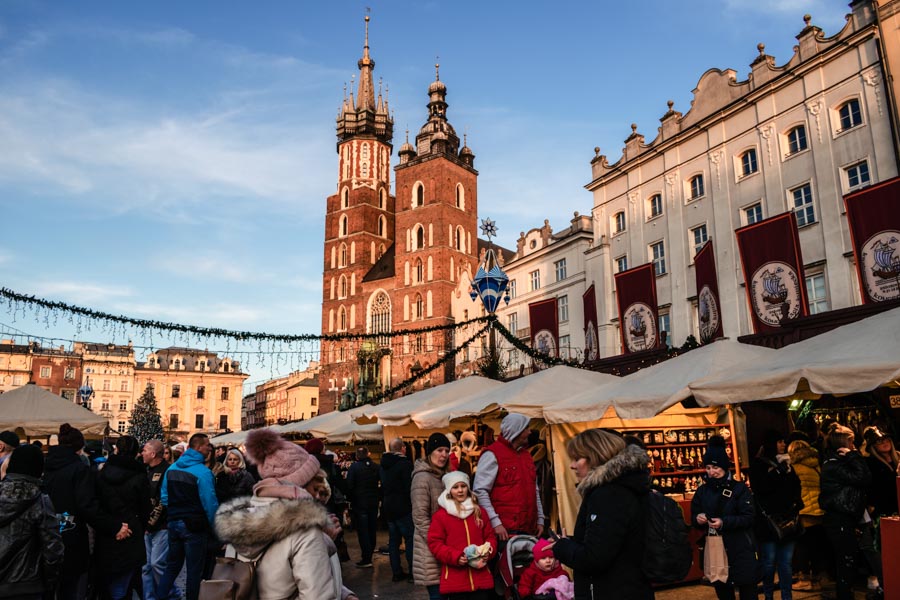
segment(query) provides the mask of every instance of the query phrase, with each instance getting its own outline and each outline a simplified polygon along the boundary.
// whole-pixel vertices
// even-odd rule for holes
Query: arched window
[[[341,209],[345,209],[349,207],[349,191],[346,187],[342,190],[341,203]]]
[[[792,155],[802,151],[806,150],[808,146],[805,125],[801,124],[791,129],[787,134],[788,150],[788,155]]]
[[[415,300],[414,316],[414,320],[418,319],[422,319],[424,315],[424,304],[423,299],[421,294],[417,294]]]
[[[381,237],[386,237],[387,231],[387,221],[384,215],[380,215],[378,220],[377,235]]]
[[[391,330],[391,305],[390,300],[385,292],[379,291],[371,304],[369,319],[369,333],[389,333]],[[385,347],[390,345],[390,338],[387,336],[376,338],[379,346]]]
[[[348,225],[349,221],[347,215],[341,215],[339,223],[339,237],[346,237],[348,234]]]
[[[365,161],[369,159],[369,146],[367,143],[363,143],[365,144],[362,144],[361,153],[361,158]]]
[[[465,208],[465,196],[464,189],[462,184],[457,184],[456,189],[456,207],[462,210],[466,209]]]
[[[346,298],[348,294],[348,281],[346,276],[342,275],[339,282],[339,298]]]
[[[843,131],[862,124],[862,119],[859,100],[854,98],[846,102],[838,109],[838,113],[840,122],[840,131]]]
[[[379,208],[382,210],[386,210],[386,200],[387,194],[384,188],[383,187],[380,191],[379,198]]]
[[[744,152],[741,156],[741,168],[742,176],[745,177],[758,171],[758,165],[756,149],[752,148]]]
[[[624,211],[620,211],[614,215],[614,233],[620,233],[625,231],[626,227],[626,217]]]
[[[339,318],[338,331],[345,331],[347,328],[347,316],[346,309],[342,306],[339,312]]]
[[[458,251],[464,252],[465,250],[464,232],[461,227],[457,227],[455,234],[456,239],[455,240],[455,246]]]
[[[705,193],[705,189],[704,182],[702,173],[694,176],[690,180],[690,200],[696,199],[702,197]]]
[[[661,194],[653,194],[648,201],[648,206],[649,218],[653,218],[662,215],[663,211],[663,204]]]
[[[339,267],[347,267],[347,245],[342,243],[340,247],[339,258]]]
[[[416,249],[423,249],[425,246],[425,236],[424,227],[420,225],[416,230]]]
[[[415,266],[414,283],[420,283],[424,281],[424,276],[423,263],[420,257],[419,259],[416,259]]]
[[[419,207],[424,206],[424,185],[421,183],[416,183],[413,188],[412,207]]]

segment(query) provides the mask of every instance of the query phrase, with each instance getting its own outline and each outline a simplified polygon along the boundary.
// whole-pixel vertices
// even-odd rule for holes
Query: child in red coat
[[[519,597],[524,599],[534,595],[544,582],[562,576],[568,578],[568,575],[554,556],[548,540],[540,539],[532,549],[534,560],[522,573],[518,585]]]
[[[441,565],[440,594],[454,600],[472,600],[489,599],[494,587],[493,578],[487,566],[488,559],[496,552],[497,544],[495,534],[488,519],[484,518],[470,489],[468,475],[458,470],[444,475],[442,481],[445,489],[438,498],[439,508],[432,517],[427,536],[428,549]]]

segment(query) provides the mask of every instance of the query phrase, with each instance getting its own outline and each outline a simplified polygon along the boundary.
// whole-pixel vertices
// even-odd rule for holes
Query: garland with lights
[[[499,320],[495,320],[492,324],[506,340],[510,342],[515,348],[525,354],[533,360],[540,362],[548,366],[564,365],[577,368],[584,368],[584,365],[576,361],[559,357],[555,357],[537,350],[527,345],[510,332]]]

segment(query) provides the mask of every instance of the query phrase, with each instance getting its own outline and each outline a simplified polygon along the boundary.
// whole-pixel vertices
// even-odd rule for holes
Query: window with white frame
[[[624,211],[619,211],[614,216],[614,224],[613,228],[615,233],[620,233],[625,231],[626,227],[626,219]]]
[[[839,120],[839,132],[845,131],[862,124],[862,118],[859,99],[855,98],[846,102],[839,107],[837,111]]]
[[[128,405],[127,400],[123,399],[120,399],[119,406],[119,410],[122,411],[126,411],[128,407]]]
[[[51,375],[51,367],[47,366],[44,366],[40,367],[40,377],[43,378],[49,378]]]
[[[805,277],[809,312],[811,314],[817,314],[829,310],[825,277],[824,273],[817,273]]]
[[[666,272],[665,249],[663,240],[650,245],[650,253],[655,273],[657,276],[665,274]]]
[[[117,429],[118,433],[123,434],[126,432],[126,422],[124,421],[118,421],[117,425]]]
[[[513,335],[517,335],[518,327],[518,316],[516,312],[508,314],[508,329]]]
[[[346,210],[349,206],[349,190],[345,187],[342,192],[341,203],[341,208]]]
[[[648,203],[648,214],[651,219],[662,215],[663,211],[663,205],[662,198],[661,194],[654,194],[649,198]]]
[[[790,192],[793,204],[792,208],[796,215],[798,226],[802,227],[816,222],[816,218],[810,184],[807,183],[792,189]]]
[[[762,210],[762,203],[756,203],[743,209],[743,220],[745,225],[755,224],[763,219]]]
[[[534,271],[530,272],[529,276],[530,280],[530,291],[534,291],[540,289],[540,273],[539,269]]]
[[[707,241],[708,235],[706,223],[690,229],[693,246],[693,255],[695,256]]]
[[[75,368],[71,367],[66,367],[65,370],[64,374],[64,378],[68,380],[70,379],[74,379],[75,377]]]
[[[516,298],[517,292],[516,280],[512,278],[509,282],[507,290],[509,294],[511,299]]]
[[[798,125],[787,132],[787,155],[793,155],[807,149],[808,145],[805,125]]]
[[[557,298],[558,322],[564,322],[568,321],[569,317],[568,308],[568,296],[561,296]]]
[[[628,268],[627,255],[621,256],[615,259],[616,267],[616,272],[619,273],[627,270]]]
[[[559,339],[559,357],[566,359],[571,358],[572,353],[571,348],[571,340],[569,335],[561,335]]]
[[[670,348],[672,347],[672,338],[670,324],[670,317],[668,312],[661,312],[658,317],[658,326],[660,334],[660,339],[664,330],[666,333],[666,346]]]
[[[412,201],[412,206],[417,207],[424,206],[424,185],[421,183],[417,183],[414,187]]]
[[[705,192],[704,179],[702,174],[694,175],[690,180],[690,193],[689,200],[694,200],[704,196]]]
[[[742,177],[745,177],[755,173],[758,171],[758,165],[756,149],[752,148],[744,152],[741,156],[741,169]]]
[[[567,270],[566,259],[564,258],[554,262],[554,268],[556,277],[556,281],[561,281],[567,278]]]
[[[851,191],[863,188],[870,184],[870,176],[867,161],[862,161],[845,169],[847,187],[847,191]]]

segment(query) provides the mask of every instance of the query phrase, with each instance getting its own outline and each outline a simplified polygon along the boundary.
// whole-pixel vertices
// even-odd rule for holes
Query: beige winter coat
[[[430,525],[432,516],[439,508],[438,499],[443,490],[441,479],[443,473],[422,459],[418,459],[414,466],[411,487],[412,517],[415,527],[413,551],[414,564],[412,569],[415,583],[424,586],[440,584],[440,565],[428,549],[427,541],[428,529]]]
[[[221,540],[233,545],[241,556],[253,560],[257,559],[265,548],[265,553],[257,566],[257,585],[259,600],[340,600],[340,584],[334,580],[323,529],[327,523],[327,514],[324,508],[312,499],[286,499],[253,497],[238,498],[222,505],[217,512],[215,521],[217,534]]]

